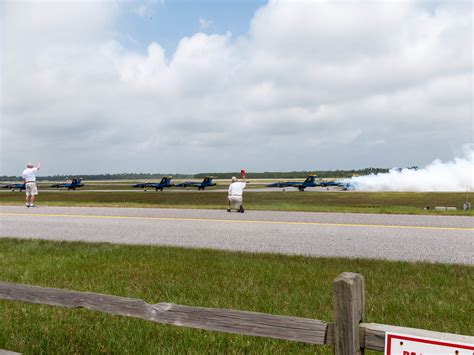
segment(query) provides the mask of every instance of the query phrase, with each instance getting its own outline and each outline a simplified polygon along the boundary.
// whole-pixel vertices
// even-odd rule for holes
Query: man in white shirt
[[[26,201],[26,207],[30,208],[31,207],[35,207],[34,203],[35,201],[35,197],[38,193],[36,182],[36,173],[40,168],[40,164],[39,162],[35,168],[32,163],[27,163],[27,169],[23,170],[22,177],[25,183]]]
[[[243,182],[238,182],[236,176],[232,177],[232,182],[229,187],[228,192],[228,206],[227,211],[231,213],[231,203],[235,203],[235,207],[238,212],[243,213],[244,213],[244,209],[242,204],[243,200],[243,190],[246,186],[246,179],[244,174],[243,176]]]

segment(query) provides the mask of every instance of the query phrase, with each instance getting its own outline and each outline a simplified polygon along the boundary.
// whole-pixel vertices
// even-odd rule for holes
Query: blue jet
[[[270,187],[278,187],[282,188],[287,187],[294,187],[298,188],[299,191],[303,191],[308,187],[315,187],[319,185],[316,181],[316,175],[311,175],[307,177],[305,181],[301,182],[290,182],[292,181],[284,182],[279,182],[267,185],[265,186]]]
[[[75,192],[76,188],[84,187],[84,184],[81,183],[82,179],[74,178],[68,183],[62,183],[54,184],[49,187],[53,188],[57,188],[61,189],[63,188],[67,188],[67,190],[74,190]]]
[[[213,177],[205,177],[202,182],[186,181],[182,183],[175,185],[175,187],[190,187],[190,186],[199,188],[197,189],[199,190],[203,190],[207,187],[216,186],[216,183],[213,182]]]
[[[323,187],[336,186],[340,186],[341,183],[334,181],[322,181],[318,184]]]
[[[11,183],[13,184],[8,184],[3,186],[3,188],[6,188],[11,189],[12,192],[16,191],[14,190],[16,189],[20,191],[25,190],[25,183]]]
[[[339,185],[338,186],[342,188],[342,190],[346,191],[351,190],[355,190],[355,187],[352,183],[348,182],[342,182],[337,184]]]
[[[351,190],[355,189],[353,184],[348,182],[334,181],[321,181],[320,183],[319,181],[319,186],[324,187],[328,187],[332,186],[341,188],[343,190]]]
[[[172,176],[168,177],[164,176],[159,183],[153,183],[155,182],[147,183],[141,183],[135,184],[130,187],[135,188],[141,188],[145,190],[146,192],[147,188],[154,188],[157,192],[158,190],[163,191],[163,188],[175,186],[171,182]]]

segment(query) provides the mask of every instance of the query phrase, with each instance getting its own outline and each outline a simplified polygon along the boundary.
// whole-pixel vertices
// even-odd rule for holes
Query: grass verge
[[[327,321],[332,321],[332,281],[340,272],[349,271],[362,273],[366,279],[366,321],[471,335],[474,331],[472,320],[472,299],[474,268],[468,266],[327,258],[317,258],[262,254],[249,254],[198,249],[56,242],[32,240],[0,239],[0,279],[5,281],[109,294],[142,299],[150,303],[167,302],[195,306],[236,309],[321,319]],[[330,348],[275,340],[182,328],[84,310],[75,310],[0,300],[0,348],[27,353],[141,353],[312,353],[331,354]]]
[[[388,213],[399,214],[417,214],[474,215],[474,208],[466,212],[462,212],[462,205],[466,198],[465,193],[435,193],[377,192],[255,192],[247,192],[244,197],[244,203],[247,210],[299,211],[320,212]],[[197,208],[220,209],[225,208],[227,197],[226,192],[198,192],[194,191],[180,192],[157,192],[153,191],[125,192],[60,191],[62,192],[46,192],[39,194],[38,205],[76,206],[148,207],[175,208]],[[23,194],[15,193],[0,193],[0,204],[9,205],[16,205],[23,204]],[[433,211],[434,206],[450,206],[457,207],[458,211]],[[429,206],[429,210],[423,209]]]

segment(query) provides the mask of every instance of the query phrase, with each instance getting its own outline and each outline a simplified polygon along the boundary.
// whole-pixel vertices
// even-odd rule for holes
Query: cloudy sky
[[[7,1],[1,1],[1,128],[0,175],[19,175],[28,161],[41,161],[44,175],[81,173],[234,171],[244,167],[249,171],[319,170],[424,165],[438,158],[444,161],[460,155],[465,145],[473,142],[473,5],[471,1],[223,1],[195,1],[157,0],[133,1]]]

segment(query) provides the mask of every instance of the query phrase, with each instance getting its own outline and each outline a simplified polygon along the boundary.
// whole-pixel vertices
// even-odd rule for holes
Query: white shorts
[[[37,186],[35,182],[30,182],[25,184],[25,192],[27,196],[33,195],[38,195],[38,191]]]
[[[230,195],[232,196],[228,196],[228,199],[230,203],[235,203],[235,208],[239,208],[242,204],[242,196],[234,195]]]

